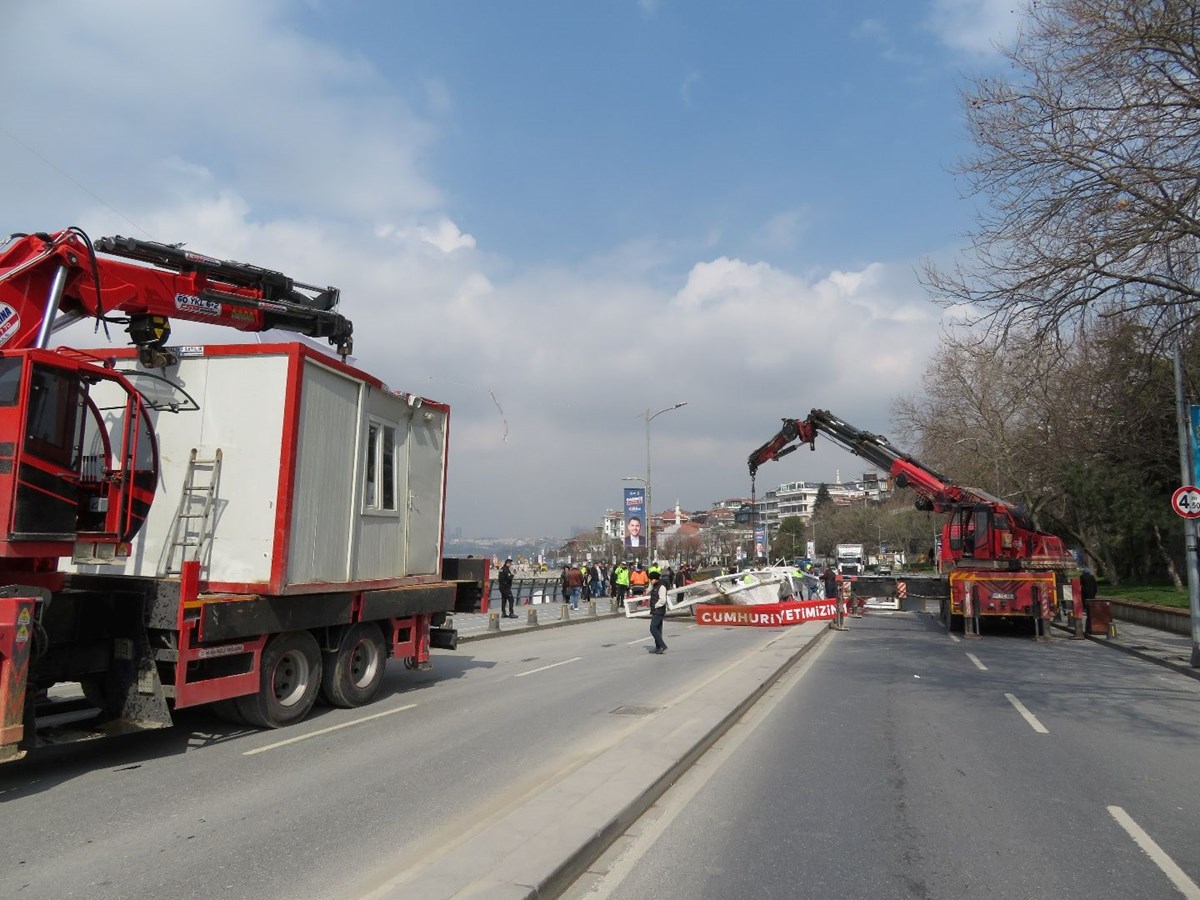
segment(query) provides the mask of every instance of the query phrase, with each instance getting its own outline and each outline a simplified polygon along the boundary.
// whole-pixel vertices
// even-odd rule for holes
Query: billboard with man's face
[[[624,488],[624,510],[625,544],[626,548],[643,548],[647,546],[647,537],[644,531],[645,521],[645,488]]]

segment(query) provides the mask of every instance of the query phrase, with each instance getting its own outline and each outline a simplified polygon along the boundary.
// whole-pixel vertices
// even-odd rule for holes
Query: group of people
[[[639,561],[617,563],[608,570],[603,563],[583,563],[579,565],[563,565],[559,580],[562,601],[573,609],[579,609],[581,601],[605,596],[606,586],[619,609],[624,607],[627,598],[648,595],[651,617],[650,631],[655,646],[649,652],[660,655],[667,650],[662,631],[666,613],[668,592],[672,587],[681,586],[691,581],[692,569],[684,563],[677,572],[668,564],[665,572],[657,561],[646,567]],[[497,575],[498,586],[501,594],[502,617],[516,619],[513,587],[514,575],[511,558],[506,558]]]
[[[665,572],[657,561],[646,567],[639,561],[618,563],[609,568],[598,562],[563,566],[559,579],[562,602],[577,610],[581,601],[605,596],[606,587],[617,608],[623,608],[628,598],[649,595],[650,632],[655,644],[649,652],[660,655],[668,649],[661,633],[666,614],[668,591],[692,582],[692,569],[684,563],[677,572],[668,564]],[[803,599],[824,599],[837,597],[837,575],[828,564],[819,575],[814,566],[808,564],[793,571],[793,582]],[[508,557],[499,570],[498,581],[502,603],[502,615],[507,618],[516,618],[514,607],[512,559]]]
[[[572,609],[578,609],[582,600],[605,596],[606,585],[617,606],[622,609],[628,597],[639,597],[649,594],[650,618],[650,633],[654,641],[651,653],[661,655],[667,650],[662,631],[666,613],[668,592],[672,587],[681,586],[691,581],[691,568],[684,563],[677,572],[668,564],[665,572],[657,561],[646,567],[639,561],[634,563],[617,563],[607,571],[603,563],[583,563],[577,566],[563,565],[559,580],[563,604],[569,603]],[[506,618],[516,618],[515,609],[513,559],[506,558],[497,575],[498,586],[501,594],[502,616]]]
[[[572,609],[578,609],[581,601],[589,601],[606,595],[606,586],[611,573],[607,571],[603,563],[594,562],[590,563],[585,562],[579,565],[564,565],[560,574],[559,582],[563,603],[569,603]]]

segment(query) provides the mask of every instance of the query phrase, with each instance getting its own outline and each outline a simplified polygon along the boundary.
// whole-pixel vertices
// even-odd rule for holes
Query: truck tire
[[[216,701],[208,705],[208,709],[219,719],[225,723],[238,726],[247,724],[241,715],[237,708],[236,699],[225,699],[227,700]]]
[[[381,687],[386,663],[387,651],[382,631],[376,623],[366,622],[353,625],[345,630],[335,651],[326,655],[321,684],[321,695],[326,702],[336,707],[351,708],[365,705],[373,700]]]
[[[238,698],[234,701],[237,712],[246,723],[261,728],[279,728],[301,720],[307,715],[316,700],[321,680],[322,664],[320,648],[315,638],[307,631],[297,631],[277,635],[268,642],[263,652],[260,667],[260,688],[257,693]]]

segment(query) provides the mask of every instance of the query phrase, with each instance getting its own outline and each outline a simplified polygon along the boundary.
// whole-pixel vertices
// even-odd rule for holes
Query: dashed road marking
[[[573,658],[554,663],[521,673],[517,673],[514,677],[522,677],[558,667],[569,663],[581,660],[582,656]]]
[[[374,714],[280,741],[254,749],[243,752],[242,756],[250,756],[296,743],[369,721],[402,712],[413,708],[418,704],[409,704],[404,706]]]
[[[1047,728],[1011,693],[1003,694],[1019,713],[1036,732],[1044,734],[1049,733]]]
[[[988,671],[987,666],[981,662],[979,658],[971,652],[967,652],[966,655],[980,671]]]
[[[1135,842],[1164,873],[1180,893],[1189,900],[1200,900],[1200,888],[1142,828],[1120,806],[1108,806],[1107,810]]]

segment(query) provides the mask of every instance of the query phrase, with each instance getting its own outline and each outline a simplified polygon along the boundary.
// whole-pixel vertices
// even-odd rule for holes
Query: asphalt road
[[[1200,765],[1200,682],[1088,642],[991,637],[973,641],[951,638],[925,614],[872,615],[829,640],[780,682],[565,894],[569,900],[640,900],[644,898],[1006,898],[1200,898]]]
[[[461,838],[515,806],[543,786],[605,754],[621,753],[621,739],[647,713],[719,676],[740,657],[779,637],[775,630],[694,628],[690,619],[667,620],[668,654],[653,657],[645,620],[605,619],[467,644],[456,652],[435,651],[434,670],[412,673],[391,662],[381,700],[360,710],[320,709],[304,723],[274,733],[235,729],[200,711],[186,714],[174,729],[46,750],[0,768],[0,898],[349,898],[362,896],[395,872],[454,851]]]

